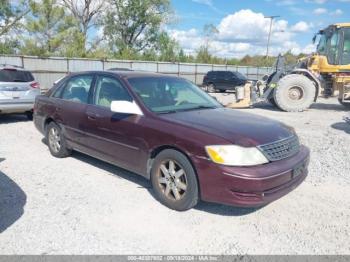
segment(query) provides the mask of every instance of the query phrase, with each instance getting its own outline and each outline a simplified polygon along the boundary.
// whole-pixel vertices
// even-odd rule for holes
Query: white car
[[[40,86],[38,82],[34,78],[31,72],[27,71],[20,67],[7,65],[0,65],[0,114],[25,113],[30,121],[33,116],[33,108],[36,96],[40,95]]]

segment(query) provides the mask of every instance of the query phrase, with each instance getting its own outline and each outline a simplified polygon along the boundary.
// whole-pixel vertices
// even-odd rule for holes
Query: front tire
[[[316,88],[314,84],[310,79],[303,75],[295,74],[286,75],[286,76],[279,80],[278,85],[274,93],[274,98],[275,102],[280,109],[284,111],[291,112],[301,112],[309,108],[313,101],[315,97],[316,92]]]
[[[175,150],[168,149],[159,153],[156,157],[153,164],[151,172],[151,181],[157,199],[163,204],[171,209],[179,211],[184,211],[192,208],[199,202],[199,192],[197,178],[193,167],[185,155]]]
[[[68,156],[71,154],[71,150],[67,147],[66,141],[63,134],[61,129],[56,123],[52,122],[47,126],[46,133],[46,138],[50,152],[53,156],[59,158],[63,158]]]

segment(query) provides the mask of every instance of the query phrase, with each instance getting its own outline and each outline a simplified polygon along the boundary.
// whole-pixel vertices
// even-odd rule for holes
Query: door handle
[[[95,120],[100,116],[98,114],[90,112],[88,112],[87,115],[88,119],[91,120]]]

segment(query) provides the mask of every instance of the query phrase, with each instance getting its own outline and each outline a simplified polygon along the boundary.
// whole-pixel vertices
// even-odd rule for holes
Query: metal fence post
[[[197,70],[198,66],[196,62],[195,67],[195,83],[197,86]]]

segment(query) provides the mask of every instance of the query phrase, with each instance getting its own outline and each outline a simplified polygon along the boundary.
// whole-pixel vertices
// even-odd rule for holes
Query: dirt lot
[[[309,176],[301,186],[285,197],[269,205],[259,209],[244,209],[206,203],[201,203],[194,209],[181,213],[170,210],[158,203],[151,194],[149,182],[135,175],[78,153],[67,159],[56,159],[50,156],[49,152],[40,135],[31,122],[20,116],[0,116],[0,254],[181,254],[316,254],[350,254],[350,126],[346,125],[342,119],[346,112],[335,100],[320,100],[310,111],[302,113],[285,113],[275,110],[268,105],[262,105],[258,108],[243,110],[277,119],[295,127],[303,143],[311,148],[312,154]]]

